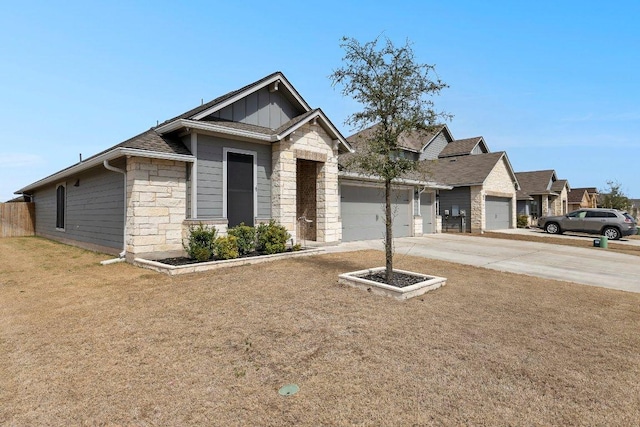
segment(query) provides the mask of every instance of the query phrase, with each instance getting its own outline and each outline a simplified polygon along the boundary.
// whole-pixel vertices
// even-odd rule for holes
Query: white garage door
[[[511,228],[511,199],[491,196],[487,196],[485,200],[486,224],[486,230],[495,230]]]
[[[350,185],[341,185],[341,194],[342,241],[355,241],[362,240],[383,239],[385,227],[384,200],[384,188],[365,187]],[[393,221],[393,231],[394,237],[405,237],[411,235],[410,190],[393,190],[392,199],[394,216]]]

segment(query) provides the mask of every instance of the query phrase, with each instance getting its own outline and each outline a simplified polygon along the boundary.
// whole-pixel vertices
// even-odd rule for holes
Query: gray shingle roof
[[[416,152],[419,152],[424,146],[429,141],[441,131],[444,125],[436,125],[429,129],[416,131],[401,135],[398,140],[398,146],[405,149]],[[357,146],[359,140],[365,139],[375,130],[376,124],[354,134],[348,137],[347,140],[352,146]]]
[[[476,137],[457,140],[452,141],[448,143],[438,156],[440,157],[448,157],[464,155],[469,155],[474,149],[482,140],[481,136]]]
[[[562,191],[564,187],[568,185],[568,181],[565,179],[558,179],[552,183],[551,190],[558,193]]]
[[[542,171],[518,172],[515,174],[520,185],[522,193],[528,195],[532,195],[553,194],[550,183],[551,183],[552,177],[555,177],[555,170],[540,170]]]
[[[582,202],[582,199],[587,189],[583,188],[579,188],[577,189],[573,189],[569,192],[568,197],[568,202],[571,203],[578,203]]]
[[[432,176],[435,181],[444,183],[455,187],[460,186],[474,185],[483,183],[495,166],[504,156],[506,152],[496,152],[494,153],[486,153],[474,155],[460,156],[440,159],[432,161],[429,167]]]

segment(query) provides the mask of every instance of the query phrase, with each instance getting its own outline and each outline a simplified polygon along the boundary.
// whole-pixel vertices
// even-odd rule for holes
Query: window
[[[60,184],[56,189],[56,230],[65,230],[65,219],[66,197],[66,187],[64,184]]]

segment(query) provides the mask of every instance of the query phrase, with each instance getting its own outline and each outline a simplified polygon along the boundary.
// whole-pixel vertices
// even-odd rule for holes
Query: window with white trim
[[[66,184],[59,184],[56,189],[56,229],[64,231],[65,227],[65,222],[66,200]]]

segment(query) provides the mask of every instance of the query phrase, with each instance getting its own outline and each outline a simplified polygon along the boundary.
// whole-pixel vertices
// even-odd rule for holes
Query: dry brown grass
[[[337,253],[172,278],[123,264],[100,266],[96,263],[106,257],[37,238],[0,239],[0,425],[413,425],[640,425],[640,295],[535,278],[406,256],[398,261],[398,267],[448,277],[448,286],[418,299],[400,302],[336,284],[338,273],[384,264],[380,252]],[[288,382],[300,385],[300,393],[284,398],[276,391]]]

